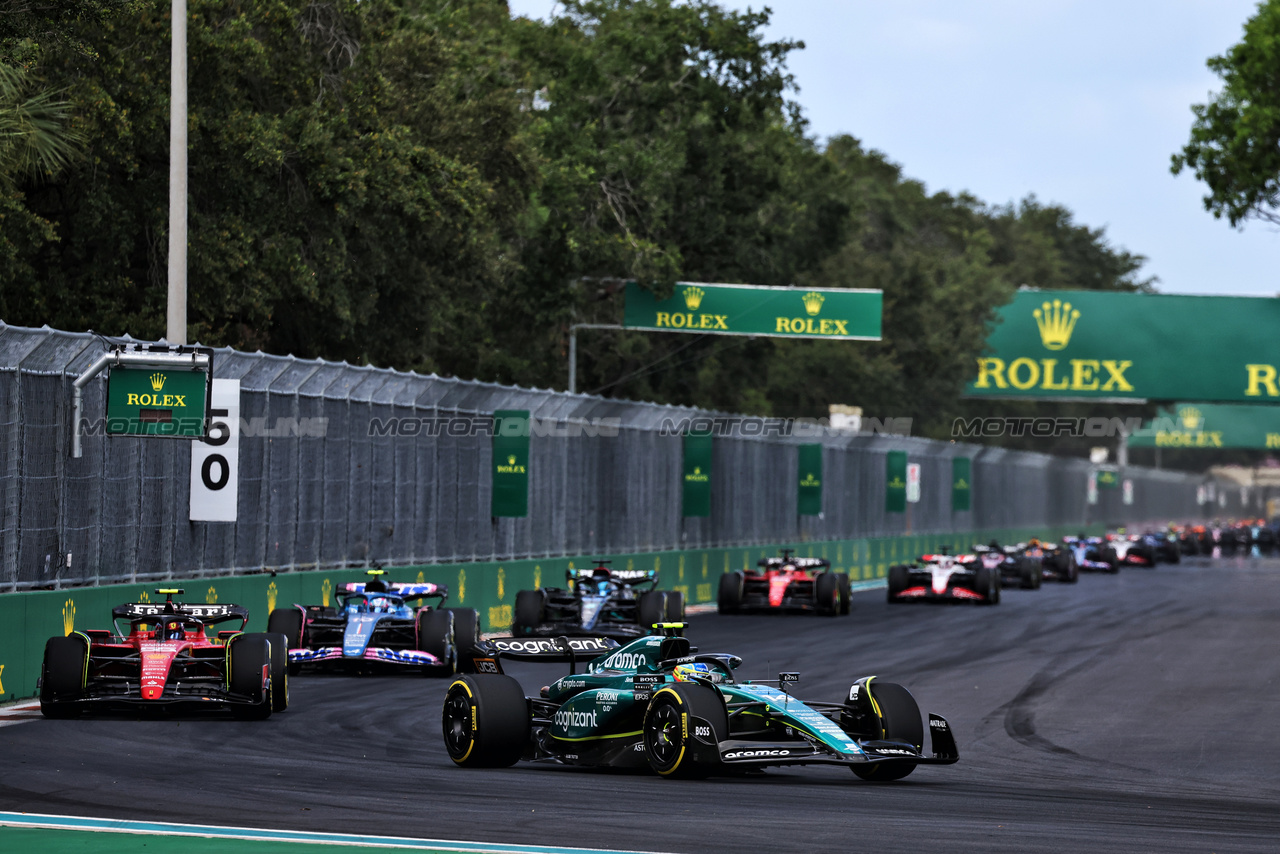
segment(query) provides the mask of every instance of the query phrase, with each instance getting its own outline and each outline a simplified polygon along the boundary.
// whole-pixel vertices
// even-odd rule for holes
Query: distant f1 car
[[[792,549],[783,549],[781,556],[760,559],[754,570],[737,570],[721,575],[718,594],[718,609],[721,614],[773,610],[811,612],[831,616],[849,614],[851,607],[851,587],[848,575],[831,571],[829,561],[823,558],[795,557]]]
[[[1027,548],[1026,544],[1002,547],[993,540],[988,546],[975,545],[972,550],[981,566],[989,570],[1000,574],[1002,587],[1012,583],[1024,589],[1039,589],[1043,576],[1041,555],[1030,556],[1026,554]]]
[[[224,708],[240,719],[262,719],[287,708],[289,699],[284,637],[269,633],[243,633],[249,611],[234,604],[191,604],[172,601],[185,591],[179,588],[158,588],[155,592],[166,597],[164,603],[127,603],[112,610],[114,630],[86,630],[47,640],[38,688],[42,715],[52,718],[67,718],[98,710],[147,708],[194,711]],[[205,627],[239,619],[239,628],[209,637]],[[128,633],[120,630],[121,620],[128,621]]]
[[[1079,570],[1086,571],[1117,573],[1120,565],[1116,551],[1109,541],[1101,537],[1063,537],[1063,544],[1075,557]]]
[[[622,646],[607,638],[512,638],[487,641],[475,661],[476,675],[458,677],[447,691],[442,714],[445,746],[452,761],[463,767],[507,767],[521,760],[583,766],[646,767],[665,777],[702,777],[783,765],[828,764],[845,766],[863,780],[886,781],[904,778],[922,764],[954,764],[959,757],[948,721],[930,714],[927,727],[934,752],[926,753],[920,709],[906,688],[868,676],[854,681],[841,702],[800,701],[790,693],[800,674],[782,673],[776,685],[737,679],[740,657],[722,653],[699,654],[680,633],[683,624],[662,625],[665,636],[642,637]],[[518,681],[502,673],[503,658],[569,662],[569,672],[533,697],[527,696]],[[585,672],[576,672],[579,661],[588,661]]]
[[[923,554],[918,563],[891,566],[888,575],[888,602],[893,603],[916,601],[966,601],[987,605],[999,604],[1001,591],[1001,575],[999,571],[983,566],[975,554],[949,555],[944,548],[941,554]]]
[[[465,660],[479,638],[479,614],[474,608],[439,608],[448,597],[446,586],[429,583],[387,583],[380,578],[386,571],[369,569],[370,581],[342,584],[335,592],[338,606],[301,605],[273,610],[269,616],[268,631],[282,633],[288,640],[288,664],[294,674],[306,666],[365,671],[378,670],[416,670],[426,675],[453,675],[459,660],[459,649]],[[423,606],[416,608],[408,603],[426,599],[438,599],[437,607]]]
[[[1166,531],[1149,531],[1140,536],[1141,542],[1149,546],[1156,561],[1176,564],[1181,562],[1182,551],[1178,537],[1175,533]]]
[[[1132,566],[1154,568],[1156,564],[1156,551],[1152,544],[1146,541],[1139,535],[1121,532],[1106,534],[1107,542],[1115,553],[1118,564],[1122,566]]]
[[[649,634],[653,625],[661,622],[683,620],[685,605],[683,592],[657,590],[658,574],[656,570],[611,570],[607,560],[598,560],[591,569],[567,569],[565,587],[518,591],[515,604],[512,634],[523,637],[574,635],[590,635],[620,638],[630,638]]]

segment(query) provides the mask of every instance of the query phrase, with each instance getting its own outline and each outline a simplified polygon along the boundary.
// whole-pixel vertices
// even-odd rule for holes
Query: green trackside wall
[[[0,701],[34,696],[46,639],[78,629],[110,628],[110,609],[123,602],[156,600],[156,586],[183,587],[183,601],[235,603],[250,608],[249,631],[265,631],[266,617],[273,608],[299,604],[331,604],[336,585],[367,578],[362,568],[252,575],[0,594]],[[959,550],[979,541],[1014,542],[1036,536],[1055,538],[1080,531],[1075,527],[1058,530],[1004,529],[975,532],[780,544],[765,546],[605,555],[616,568],[654,568],[660,572],[660,587],[684,592],[688,604],[714,603],[721,573],[751,566],[760,558],[777,554],[780,548],[795,548],[797,555],[828,558],[834,569],[869,587],[882,585],[889,566],[949,545]],[[516,591],[562,584],[566,568],[591,566],[591,557],[564,557],[485,563],[446,564],[391,568],[387,577],[394,581],[426,581],[449,586],[448,605],[477,608],[485,631],[502,633],[510,628]]]

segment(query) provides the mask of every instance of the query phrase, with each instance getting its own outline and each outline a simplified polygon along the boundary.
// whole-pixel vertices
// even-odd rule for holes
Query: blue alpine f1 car
[[[446,586],[429,583],[386,583],[382,579],[383,570],[370,570],[371,581],[341,584],[336,591],[337,606],[301,605],[271,611],[268,622],[268,631],[283,633],[289,640],[288,663],[293,674],[310,665],[365,672],[377,670],[416,670],[428,675],[452,675],[460,660],[465,664],[479,640],[479,615],[475,609],[441,607],[449,594]],[[436,606],[410,604],[427,599],[438,599]]]

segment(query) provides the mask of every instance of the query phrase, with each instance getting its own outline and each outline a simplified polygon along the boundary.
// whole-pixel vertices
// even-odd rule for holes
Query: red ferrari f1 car
[[[720,613],[734,613],[750,610],[786,610],[818,613],[832,616],[849,613],[851,588],[848,575],[831,572],[829,560],[821,558],[795,558],[793,550],[784,549],[781,556],[758,560],[758,569],[733,571],[722,575],[719,586],[718,609]]]
[[[249,616],[246,608],[230,604],[189,604],[172,601],[183,589],[156,589],[156,593],[166,596],[164,603],[128,603],[112,609],[115,630],[76,631],[47,641],[38,689],[42,714],[51,718],[75,717],[88,710],[153,708],[199,710],[224,708],[240,719],[261,719],[288,707],[286,643],[282,635],[242,632]],[[239,619],[239,628],[209,637],[206,627]],[[120,630],[119,621],[128,621],[128,632]]]

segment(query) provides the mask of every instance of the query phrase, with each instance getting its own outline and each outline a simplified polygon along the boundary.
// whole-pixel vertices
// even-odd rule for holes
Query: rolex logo
[[[1201,410],[1195,407],[1184,407],[1178,410],[1178,414],[1179,420],[1185,429],[1192,431],[1197,431],[1202,428],[1204,421]]]
[[[697,286],[690,286],[683,289],[682,293],[688,310],[693,311],[698,310],[705,295],[705,291]]]
[[[804,294],[802,298],[805,306],[806,312],[811,316],[817,315],[820,311],[825,298],[822,294],[812,290],[811,292]]]
[[[153,373],[149,378],[152,389],[157,392],[161,391],[165,384],[167,377],[164,373]]]
[[[509,455],[507,458],[508,464],[514,466],[517,459],[515,455]]]
[[[1061,350],[1067,346],[1076,323],[1080,316],[1080,311],[1072,309],[1071,304],[1056,300],[1044,302],[1042,308],[1033,311],[1039,330],[1043,345],[1050,350]]]
[[[63,619],[64,635],[70,635],[74,629],[76,607],[73,599],[67,599],[62,610]]]
[[[321,591],[322,593],[322,605],[325,607],[329,607],[333,586],[329,578],[323,580]]]
[[[267,590],[267,610],[268,616],[275,609],[278,596],[278,588],[274,581],[269,583]]]

